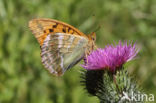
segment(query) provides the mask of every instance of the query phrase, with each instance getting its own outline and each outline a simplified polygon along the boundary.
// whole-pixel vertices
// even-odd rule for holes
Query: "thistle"
[[[132,103],[139,102],[134,100],[133,99],[131,93],[140,93],[140,89],[139,86],[137,86],[136,82],[130,77],[126,69],[125,67],[124,69],[124,64],[129,61],[134,59],[136,56],[139,50],[137,49],[136,48],[136,44],[131,42],[125,42],[122,44],[120,40],[118,44],[119,45],[108,45],[103,49],[98,49],[94,51],[88,56],[84,59],[84,64],[82,65],[81,66],[86,69],[86,70],[82,72],[81,79],[82,77],[82,83],[85,87],[88,93],[93,96],[97,96],[99,99],[101,103],[114,103],[121,102],[119,103],[126,102],[134,102]],[[142,102],[144,101],[139,101]]]
[[[84,59],[85,64],[81,66],[88,70],[103,70],[107,69],[112,72],[116,71],[116,70],[121,68],[122,66],[122,65],[131,60],[137,55],[138,51],[136,48],[135,44],[129,44],[129,46],[127,42],[126,42],[122,45],[121,41],[119,41],[119,44],[115,46],[111,45],[107,45],[104,49],[97,49],[97,50],[92,52],[88,57]]]

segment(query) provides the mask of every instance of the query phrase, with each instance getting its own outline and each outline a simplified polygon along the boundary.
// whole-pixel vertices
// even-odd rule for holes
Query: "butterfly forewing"
[[[73,35],[79,35],[84,37],[86,38],[88,37],[77,29],[70,25],[63,22],[57,21],[58,20],[48,19],[34,19],[29,22],[29,26],[35,36],[40,44],[41,47],[43,43],[48,34],[61,33],[67,33]]]
[[[88,43],[88,39],[85,38],[81,36],[77,35],[73,35],[65,33],[56,33],[52,34],[48,34],[41,47],[41,52],[42,62],[47,69],[52,73],[56,75],[62,75],[65,71],[73,66],[82,59],[82,58],[85,54],[86,47]]]

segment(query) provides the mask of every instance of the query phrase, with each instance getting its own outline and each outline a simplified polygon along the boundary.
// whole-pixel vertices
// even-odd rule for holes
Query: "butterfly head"
[[[92,32],[92,33],[88,35],[88,37],[91,41],[95,42],[96,40],[96,36],[95,32]]]
[[[95,43],[96,39],[96,35],[95,32],[92,32],[92,33],[88,35],[89,41],[90,39],[89,44],[91,48],[91,52],[94,48],[95,47],[96,47]]]

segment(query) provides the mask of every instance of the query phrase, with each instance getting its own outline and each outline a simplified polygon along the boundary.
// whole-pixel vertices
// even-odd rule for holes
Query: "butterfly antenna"
[[[95,30],[94,32],[97,32],[101,27],[101,25],[99,25]]]

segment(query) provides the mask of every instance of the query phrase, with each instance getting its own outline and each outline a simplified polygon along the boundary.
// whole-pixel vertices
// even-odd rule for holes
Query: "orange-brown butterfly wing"
[[[42,46],[44,41],[48,34],[61,33],[66,33],[76,35],[78,35],[88,38],[87,36],[74,27],[70,25],[63,22],[51,19],[34,19],[29,22],[29,26],[33,33],[37,39],[40,45],[41,46]]]

